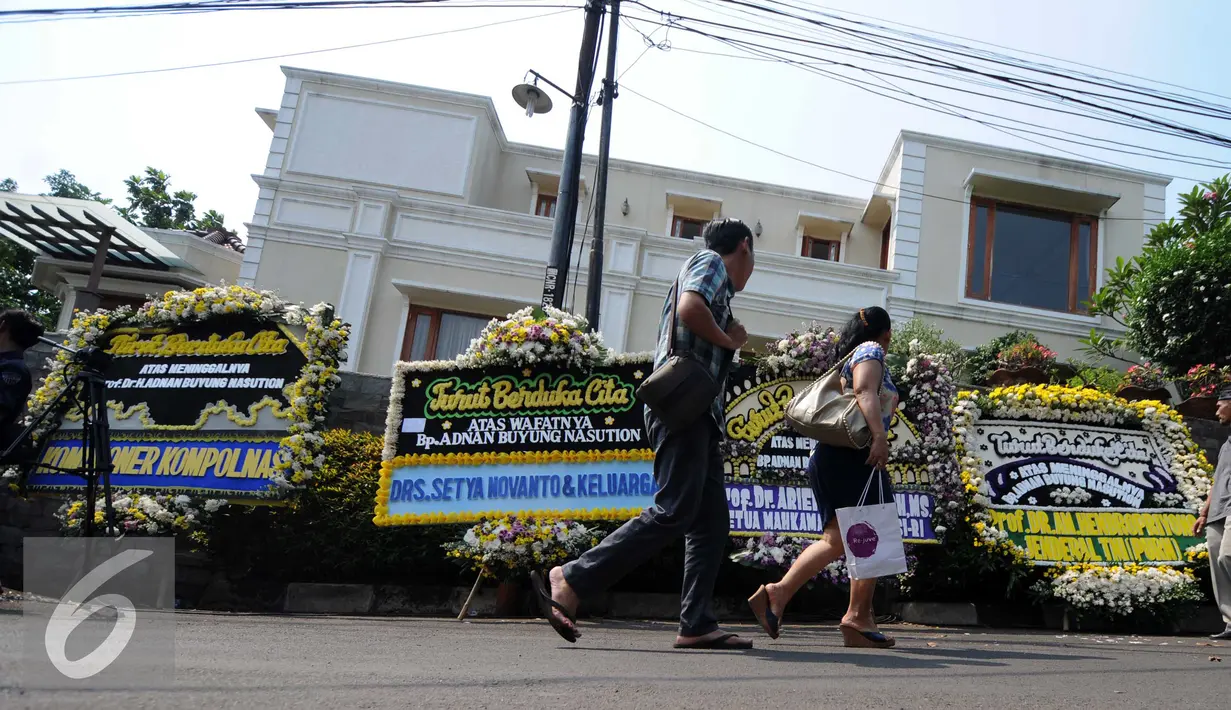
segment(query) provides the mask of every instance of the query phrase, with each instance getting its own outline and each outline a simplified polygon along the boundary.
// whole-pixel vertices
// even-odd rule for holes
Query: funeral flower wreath
[[[315,469],[323,464],[323,439],[319,432],[324,423],[327,399],[340,380],[337,370],[344,357],[350,327],[329,315],[330,309],[324,304],[306,307],[284,301],[270,291],[260,291],[234,285],[222,285],[187,291],[167,291],[162,298],[152,300],[135,309],[126,306],[114,310],[76,313],[65,339],[67,347],[82,348],[96,344],[108,330],[121,327],[146,328],[173,326],[206,321],[221,315],[247,315],[306,328],[304,347],[307,362],[297,380],[284,389],[290,408],[284,408],[269,398],[253,405],[246,413],[223,401],[214,404],[209,413],[225,414],[229,420],[242,426],[251,425],[259,408],[273,407],[278,417],[289,419],[291,423],[280,447],[280,460],[271,481],[277,489],[296,489],[310,479]],[[72,377],[71,355],[58,350],[56,356],[48,361],[50,370],[42,385],[31,395],[28,405],[30,421],[37,417],[50,406]],[[39,439],[53,432],[58,423],[48,422],[33,434]],[[139,407],[126,412],[115,412],[121,419],[138,413],[146,422],[147,413]],[[5,476],[15,475],[17,471],[10,469]]]
[[[394,366],[385,431],[386,437],[373,521],[377,525],[483,522],[500,517],[497,512],[390,515],[388,511],[394,468],[410,465],[477,465],[499,463],[535,463],[652,460],[654,452],[649,449],[601,452],[545,451],[530,453],[435,454],[398,456],[397,447],[406,388],[426,386],[425,378],[444,373],[493,367],[524,367],[528,377],[532,367],[549,367],[583,370],[615,365],[645,365],[648,376],[653,360],[652,353],[615,353],[604,345],[601,334],[589,331],[589,324],[583,317],[555,308],[526,307],[501,319],[493,319],[463,353],[451,360],[399,362]],[[526,519],[538,515],[544,519],[595,520],[634,518],[641,510],[611,508],[595,510],[522,511],[516,515]]]
[[[1079,423],[1144,430],[1169,449],[1169,472],[1177,482],[1177,492],[1156,499],[1156,506],[1181,504],[1189,509],[1199,508],[1211,485],[1211,467],[1177,412],[1157,401],[1128,401],[1091,389],[1077,389],[1052,385],[1022,385],[997,388],[988,393],[961,391],[954,405],[954,426],[961,480],[968,498],[968,520],[976,532],[976,544],[1003,555],[1022,567],[1029,564],[1025,550],[1011,541],[1006,532],[992,525],[990,491],[983,459],[966,444],[979,419],[1025,420]],[[1044,586],[1048,593],[1077,609],[1121,616],[1156,605],[1200,599],[1192,571],[1163,566],[1130,564],[1112,566],[1077,564],[1051,568]],[[1074,491],[1063,491],[1057,496],[1071,503],[1081,502]],[[1199,551],[1189,550],[1187,556],[1190,564],[1199,560]]]

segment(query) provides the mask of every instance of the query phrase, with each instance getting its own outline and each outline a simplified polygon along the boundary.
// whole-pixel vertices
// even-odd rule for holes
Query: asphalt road
[[[989,708],[1093,708],[1226,707],[1231,694],[1231,644],[1215,644],[1200,638],[1142,638],[1079,634],[986,632],[903,626],[885,627],[898,637],[898,647],[890,650],[844,649],[834,626],[788,626],[777,642],[744,627],[734,629],[755,636],[757,649],[743,652],[673,651],[674,627],[658,623],[582,623],[584,636],[575,647],[562,642],[543,621],[457,621],[434,619],[287,617],[177,613],[176,683],[171,689],[26,691],[19,687],[22,649],[21,616],[0,613],[0,706],[4,709],[264,708],[703,708],[935,708],[978,703]]]

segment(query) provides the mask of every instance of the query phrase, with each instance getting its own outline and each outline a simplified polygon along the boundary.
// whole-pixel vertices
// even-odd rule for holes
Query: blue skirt
[[[823,527],[836,517],[836,509],[860,505],[861,497],[874,468],[866,463],[870,448],[855,449],[818,443],[809,459],[807,470],[810,485],[816,497]],[[887,470],[878,471],[881,485],[873,478],[864,505],[871,505],[894,501],[892,482]]]

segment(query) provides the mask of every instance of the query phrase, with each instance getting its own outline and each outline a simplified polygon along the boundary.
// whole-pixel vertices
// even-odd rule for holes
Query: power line
[[[892,86],[893,90],[934,104],[1015,123],[1042,128],[1058,133],[1099,142],[1147,151],[1151,151],[1157,155],[1113,148],[1106,146],[1066,139],[1047,133],[987,122],[988,127],[995,126],[1108,151],[1211,168],[1231,168],[1231,163],[1220,163],[1203,157],[1173,152],[1075,132],[1049,126],[1040,126],[1037,122],[1023,120],[958,105],[914,94],[891,84],[885,80],[873,77]],[[805,70],[815,69],[811,64],[776,57],[714,52],[679,46],[671,49],[681,52],[725,58],[787,64],[797,66]],[[841,76],[817,69],[816,72],[830,78],[836,78]],[[875,95],[897,101],[903,100],[872,91]],[[865,91],[864,86],[847,81],[843,82]],[[906,101],[902,102],[928,110],[933,109]],[[865,68],[860,71],[869,72]],[[1190,161],[1183,158],[1195,159]],[[1204,160],[1211,162],[1197,162]]]
[[[1202,130],[1188,127],[1146,116],[1140,113],[1119,108],[1109,107],[1075,96],[1057,92],[1073,90],[1040,82],[1034,82],[1040,86],[1033,89],[1037,92],[1087,107],[1107,111],[1143,122],[1167,128],[1176,133],[1183,133],[1202,138],[1231,148],[1231,138]],[[638,0],[628,0],[632,3],[661,16],[669,17],[673,26],[682,27],[680,21],[695,22],[734,31],[828,48],[846,49],[870,56],[875,56],[912,61],[899,56],[849,48],[841,45],[771,32],[749,29],[711,20],[664,13]],[[983,71],[970,67],[948,64],[939,65],[926,61],[913,61],[927,66],[949,68],[957,71],[1013,83],[1013,77]]]
[[[890,90],[924,101],[935,106],[946,107],[938,110],[948,115],[953,115],[980,123],[992,129],[1002,128],[1059,140],[1063,142],[1097,148],[1102,150],[1140,156],[1154,159],[1167,160],[1204,167],[1219,168],[1231,167],[1229,163],[1220,163],[1205,156],[1190,155],[1093,136],[1048,126],[1039,126],[1035,121],[1024,121],[999,114],[982,111],[915,94],[879,77],[876,72],[859,65],[838,63],[811,55],[778,48],[771,48],[780,53],[806,58],[822,64],[855,68],[890,87]],[[828,77],[882,97],[900,101],[900,100],[869,89],[864,85],[848,81],[844,76],[822,71],[812,64],[787,60],[777,56],[751,56],[747,54],[735,55],[680,47],[681,51],[723,57],[778,62],[795,65],[806,70]],[[963,114],[955,113],[947,109],[953,109],[978,114],[1038,128],[1045,128],[1050,131],[1101,143],[1107,143],[1139,150],[1122,150],[1079,140],[1073,140],[1025,128],[1011,127],[989,121],[979,121]],[[722,37],[702,32],[698,32],[706,37],[729,44],[737,43],[744,46],[740,48],[745,52],[755,52],[759,55],[764,55],[759,46],[749,43]],[[1026,139],[1012,132],[1011,136],[1089,160],[1101,160],[1049,145]],[[976,95],[995,100],[1003,100],[978,92],[973,92],[942,84],[935,84],[931,82],[920,82],[925,84]],[[755,14],[736,7],[742,19],[764,27],[768,25],[756,18]],[[968,81],[966,82],[994,88],[1001,91],[1007,91],[1035,96],[1033,93],[1018,89],[1008,89],[980,81]],[[1139,130],[1149,130],[1167,135],[1174,133],[1142,128],[1134,124],[1119,120],[1108,120],[1112,123],[1129,127]],[[904,66],[901,62],[872,59],[873,62],[891,64],[895,66]],[[949,78],[948,74],[914,69],[911,71],[919,71]],[[887,74],[898,78],[919,82],[918,78]],[[907,102],[903,103],[934,111],[938,109]],[[693,0],[685,0],[694,6],[703,7],[700,3]],[[720,8],[716,8],[715,11],[729,15]],[[1092,119],[1094,118],[1083,114],[1073,114]],[[1030,104],[1026,104],[1036,108],[1044,108]],[[1162,153],[1161,157],[1153,153]],[[848,52],[838,50],[844,54]]]
[[[541,3],[530,3],[520,0],[478,2],[463,0],[245,0],[233,2],[229,0],[210,0],[205,2],[168,3],[152,5],[122,5],[83,7],[36,8],[12,10],[0,10],[0,18],[11,17],[98,17],[175,14],[207,12],[320,9],[359,8],[436,7],[460,7],[493,9],[502,8],[526,8],[563,7]]]
[[[1075,102],[1081,104],[1087,109],[1101,110],[1136,118],[1137,123],[1124,119],[1113,119],[1065,109],[1048,109],[1056,112],[1162,134],[1175,136],[1223,147],[1231,147],[1231,138],[1201,131],[1172,122],[1153,119],[1089,102],[1077,100],[1062,94],[1048,93],[1049,96],[1064,103]],[[833,49],[893,59],[898,57],[876,53],[871,53],[843,45],[837,45],[774,33],[751,30],[706,20],[669,15],[667,25],[720,41],[749,43],[682,24],[682,20],[697,21],[702,23],[733,29],[738,32],[743,32]],[[793,54],[832,65],[845,67],[975,95],[994,100],[1037,108],[1044,108],[1037,104],[949,85],[932,82],[916,77],[868,69],[857,65],[795,52],[780,48],[774,48],[779,52]],[[915,69],[930,74],[937,74],[933,69]],[[660,25],[664,23],[638,18],[634,19]],[[634,0],[630,0],[652,11],[659,12]],[[977,83],[961,77],[949,77],[972,83]],[[1046,98],[1030,93],[1035,98]],[[1143,121],[1150,125],[1139,125]]]
[[[570,8],[549,13],[493,22],[472,26],[410,36],[328,48],[242,59],[191,65],[101,74],[37,79],[28,79],[0,81],[0,86],[110,78],[226,66],[302,56],[388,44],[460,33],[565,14],[574,9]]]
[[[855,175],[802,158],[741,136],[692,116],[639,92],[625,84],[621,88],[648,102],[680,117],[741,142],[777,155],[827,172],[870,184],[877,187],[886,187],[897,191],[908,196],[920,198],[929,198],[966,205],[968,204],[967,200],[932,194],[899,185],[893,185]],[[1144,222],[1151,221],[1144,218],[1104,216],[1100,218],[1107,221]]]
[[[720,55],[734,58],[757,59],[794,65],[804,69],[877,96],[927,110],[942,113],[974,122],[1023,141],[1071,155],[1085,160],[1135,171],[1140,169],[1096,158],[1022,136],[1018,132],[1026,133],[1110,151],[1213,168],[1226,168],[1231,166],[1190,161],[1171,157],[1113,148],[1051,135],[1044,133],[976,119],[961,112],[966,111],[988,115],[994,115],[916,95],[883,79],[875,78],[889,86],[889,90],[932,104],[950,108],[937,108],[922,105],[885,94],[841,75],[826,71],[803,63],[772,56],[766,56],[765,52],[755,49],[744,49],[762,55],[758,57],[734,55]],[[1182,179],[1200,182],[1202,179],[1176,175]],[[1159,149],[1128,145],[1156,152],[1166,152]],[[1033,125],[1027,122],[1005,117],[1006,120]],[[724,43],[739,43],[739,40],[728,40]],[[700,51],[684,48],[679,48],[683,51]],[[1095,138],[1091,140],[1106,140]]]
[[[1223,99],[1231,100],[1230,96],[1160,80],[1036,52],[1002,45],[970,37],[898,22],[875,16],[843,9],[842,14],[861,17],[925,33],[956,39],[965,42],[1023,54],[1139,80]],[[928,35],[904,31],[885,26],[846,19],[830,8],[812,3],[804,3],[812,9],[801,8],[779,0],[765,0],[774,4],[790,7],[797,10],[806,11],[857,24],[863,24],[890,32],[918,38],[929,39]],[[987,52],[973,47],[967,47],[973,51]],[[1080,72],[1075,72],[1088,76],[1096,76]],[[944,40],[934,40],[943,44]],[[955,46],[960,46],[953,43],[946,43]],[[830,13],[822,12],[830,9]]]
[[[969,59],[977,59],[994,64],[1024,68],[1020,62],[1012,58],[995,55],[977,56],[941,43],[904,40],[894,40],[870,33],[837,26],[743,0],[722,0],[722,2],[800,21],[846,34],[862,37],[887,48],[903,51],[922,60],[928,60],[925,56],[913,51],[885,44],[886,40],[904,45],[930,49]],[[1129,93],[1163,99],[1179,105],[1197,108],[1215,108],[1219,115],[1203,113],[1196,114],[1220,118],[1231,118],[1231,109],[1199,100],[1193,101],[1175,98],[1145,88],[1117,82],[1121,86],[1119,90]],[[1036,64],[1030,70],[1044,75],[1086,83],[1107,88],[1113,88],[1103,81],[1076,78],[1052,67]],[[1131,99],[1086,91],[1086,95],[1178,111],[1183,110]],[[1035,80],[1018,78],[1023,81],[1041,86],[1051,85]],[[958,69],[958,65],[942,62],[951,68]],[[854,24],[867,24],[845,20]]]

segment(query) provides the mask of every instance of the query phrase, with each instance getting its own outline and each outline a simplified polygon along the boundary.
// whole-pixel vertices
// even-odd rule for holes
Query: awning
[[[1112,194],[1061,183],[986,171],[972,170],[965,182],[965,186],[971,187],[974,195],[1034,206],[1092,215],[1100,215],[1119,201],[1120,194]]]

